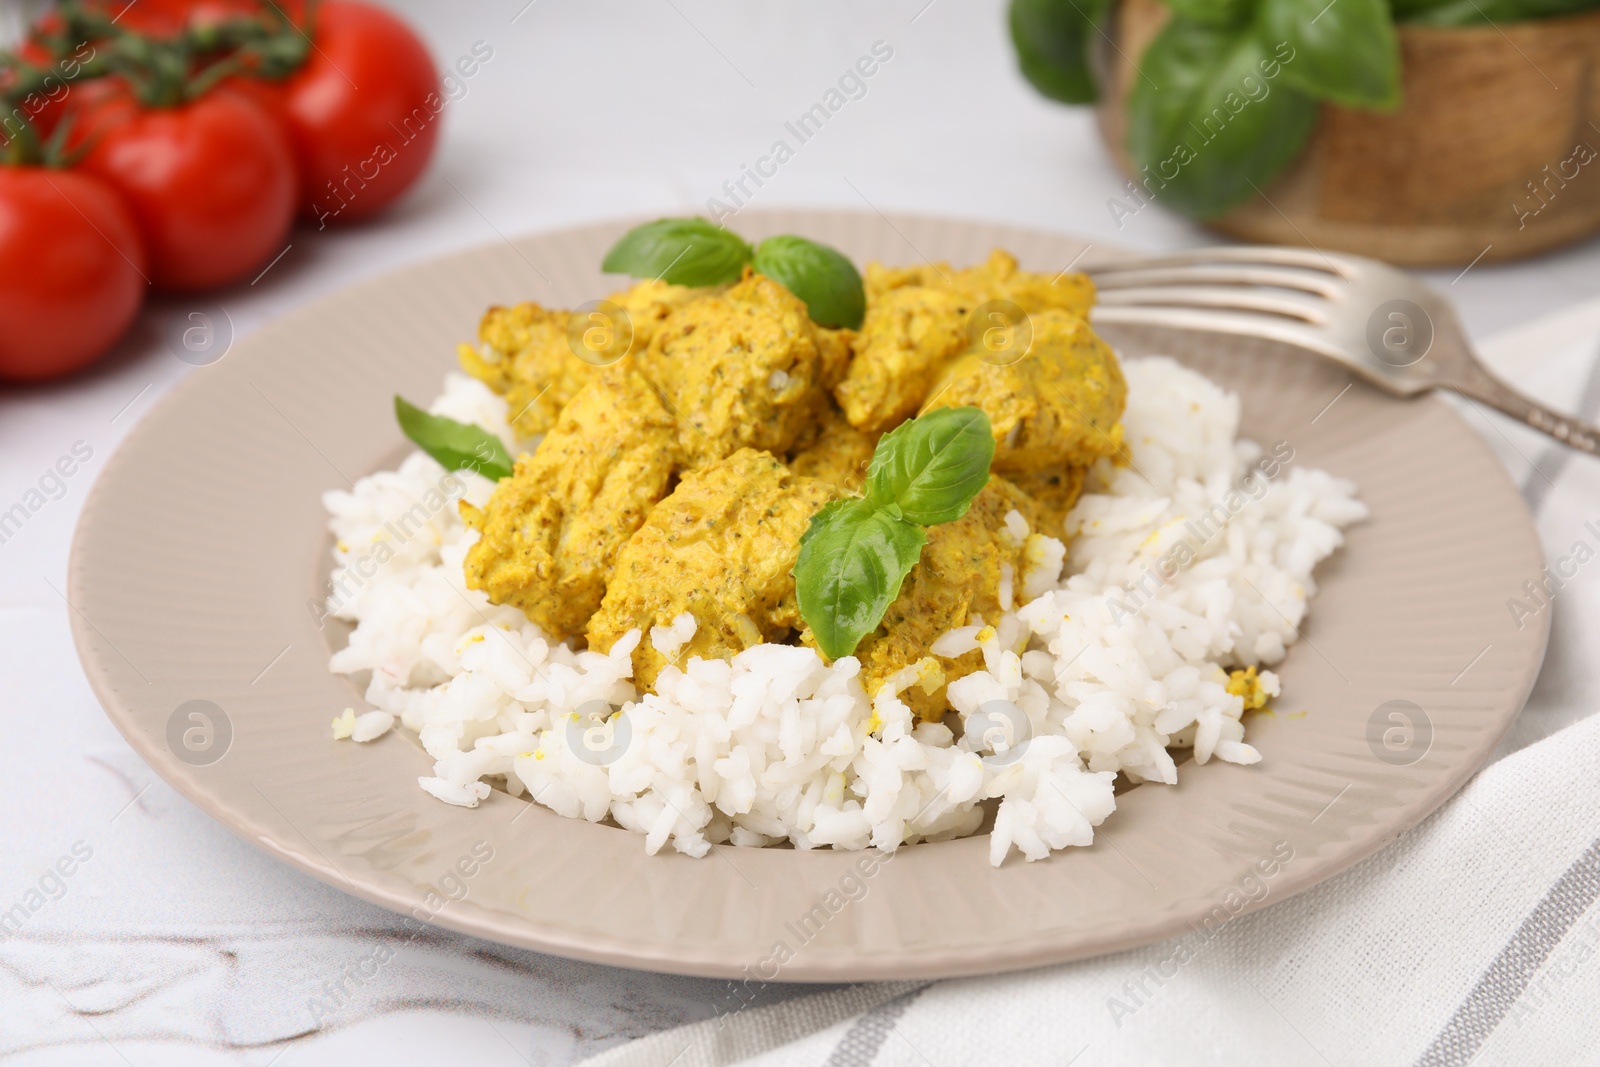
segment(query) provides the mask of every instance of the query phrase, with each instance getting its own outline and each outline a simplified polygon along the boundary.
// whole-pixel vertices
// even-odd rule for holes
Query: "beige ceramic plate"
[[[1248,738],[1265,756],[1259,766],[1186,765],[1178,787],[1144,786],[1125,794],[1091,847],[991,869],[984,838],[908,847],[860,881],[851,873],[867,854],[721,848],[705,859],[645,854],[638,835],[563,818],[497,791],[476,811],[439,804],[415,785],[431,761],[399,730],[369,747],[330,741],[329,722],[359,691],[325,668],[336,634],[318,629],[310,603],[329,565],[320,492],[394,463],[405,450],[390,410],[393,393],[429,399],[486,305],[526,299],[572,307],[614,288],[596,269],[621,222],[547,234],[428,262],[344,291],[253,333],[216,364],[201,368],[135,429],[99,479],[82,515],[69,567],[74,633],[87,674],[113,721],[158,773],[235,832],[312,875],[381,905],[485,938],[605,963],[701,975],[851,980],[944,976],[1041,965],[1150,942],[1302,891],[1378,849],[1436,808],[1481,765],[1524,702],[1546,646],[1545,618],[1519,632],[1505,614],[1504,600],[1544,566],[1534,528],[1514,487],[1476,435],[1439,401],[1396,402],[1308,359],[1185,337],[1112,336],[1126,354],[1167,350],[1242,394],[1246,432],[1264,443],[1291,442],[1299,462],[1355,479],[1373,515],[1323,569],[1306,636],[1284,664],[1278,714],[1252,718]],[[1061,270],[1084,249],[1072,239],[983,223],[828,212],[740,216],[747,237],[794,231],[836,244],[859,261],[977,260],[999,244],[1035,270]]]

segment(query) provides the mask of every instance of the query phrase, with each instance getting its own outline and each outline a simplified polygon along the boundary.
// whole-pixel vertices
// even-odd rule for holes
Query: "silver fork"
[[[1575,448],[1594,455],[1600,448],[1600,430],[1527,398],[1491,374],[1473,352],[1453,308],[1444,297],[1416,279],[1381,262],[1357,256],[1275,247],[1226,247],[1115,261],[1087,268],[1100,292],[1094,323],[1196,330],[1278,341],[1338,362],[1362,379],[1398,396],[1410,397],[1442,387],[1483,402]]]

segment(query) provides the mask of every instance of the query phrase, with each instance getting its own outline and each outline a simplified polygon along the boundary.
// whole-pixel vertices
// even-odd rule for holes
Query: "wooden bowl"
[[[1401,27],[1403,105],[1389,114],[1325,104],[1307,149],[1259,196],[1206,225],[1249,242],[1310,246],[1352,252],[1406,265],[1435,266],[1518,258],[1582,239],[1600,228],[1600,26],[1600,12],[1507,25],[1463,28]],[[1100,61],[1106,88],[1098,113],[1100,129],[1121,170],[1135,174],[1125,151],[1126,101],[1137,75],[1133,64],[1170,15],[1158,0],[1120,0]]]

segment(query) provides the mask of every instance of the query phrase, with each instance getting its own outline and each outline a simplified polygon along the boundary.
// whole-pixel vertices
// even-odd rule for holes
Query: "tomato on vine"
[[[117,188],[128,200],[148,247],[151,279],[157,287],[174,290],[203,290],[242,280],[283,249],[293,217],[296,177],[291,149],[283,128],[253,102],[224,90],[171,106],[146,106],[127,92],[69,111],[88,150],[78,167]]]
[[[114,190],[86,174],[25,165],[0,165],[0,378],[31,381],[55,377],[80,368],[99,356],[128,328],[146,295],[145,254],[132,213]]]
[[[437,142],[441,87],[425,45],[398,17],[355,0],[60,0],[0,62],[0,377],[33,379],[68,372],[103,352],[131,322],[149,285],[180,292],[207,289],[244,280],[282,254],[296,211],[323,224],[367,218],[399,198],[426,166]]]
[[[283,111],[294,145],[301,178],[300,213],[323,224],[349,222],[368,218],[393,202],[413,184],[432,157],[438,135],[443,101],[436,69],[424,43],[404,22],[384,9],[354,0],[328,0],[315,8],[315,47],[302,66],[282,87]]]

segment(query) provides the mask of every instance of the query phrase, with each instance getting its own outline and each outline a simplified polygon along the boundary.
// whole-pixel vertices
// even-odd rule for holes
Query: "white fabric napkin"
[[[1528,704],[1492,763],[1436,814],[1377,855],[1323,885],[1221,928],[1102,958],[1015,974],[938,982],[856,985],[740,1012],[632,1042],[586,1061],[592,1067],[704,1067],[735,1063],[780,1067],[994,1064],[1147,1064],[1416,1065],[1600,1063],[1600,716],[1591,715],[1600,699],[1600,559],[1597,555],[1556,591],[1550,655]],[[1503,459],[1537,516],[1548,561],[1577,556],[1580,542],[1600,554],[1600,460],[1575,454],[1472,403],[1459,407]],[[1600,409],[1600,301],[1489,342],[1483,354],[1497,370],[1526,391],[1594,422]]]

